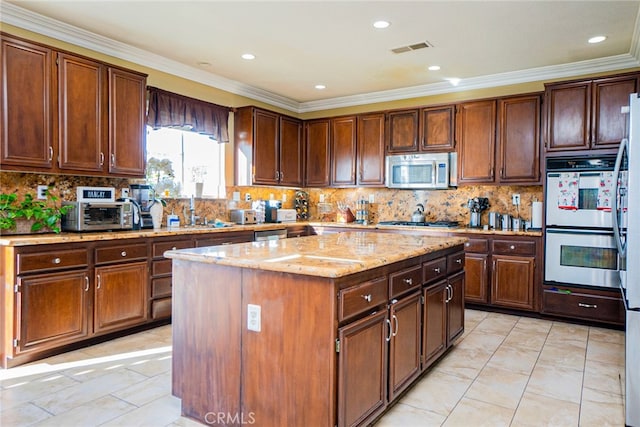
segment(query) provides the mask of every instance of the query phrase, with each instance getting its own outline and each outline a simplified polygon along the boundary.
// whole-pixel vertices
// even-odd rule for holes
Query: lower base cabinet
[[[389,401],[393,400],[413,382],[419,375],[421,371],[421,346],[422,324],[422,311],[421,292],[418,291],[400,299],[392,300],[389,312],[390,318],[389,355]]]
[[[620,291],[616,289],[583,288],[572,286],[558,286],[544,285],[542,294],[542,314],[603,323],[619,326],[625,325],[625,308]]]

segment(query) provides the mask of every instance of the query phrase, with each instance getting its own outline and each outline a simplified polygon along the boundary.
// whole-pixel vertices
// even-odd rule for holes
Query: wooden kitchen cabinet
[[[469,237],[469,241],[465,245],[465,269],[466,275],[465,298],[466,302],[485,304],[489,303],[489,276],[488,261],[490,257],[489,250],[489,240],[482,238],[473,238]]]
[[[389,128],[387,137],[388,141],[387,150],[388,154],[394,154],[436,151],[441,152],[453,151],[455,144],[455,105],[445,105],[406,110],[393,111],[386,114]]]
[[[419,148],[418,142],[420,113],[419,109],[411,109],[409,110],[392,111],[387,114],[387,137],[388,141],[387,148],[387,153],[393,154],[417,152]]]
[[[577,319],[596,322],[618,326],[623,326],[626,320],[624,303],[619,289],[604,289],[589,287],[543,285],[541,313],[556,316],[572,319]]]
[[[319,119],[305,122],[305,186],[310,187],[328,187],[330,184],[331,160],[330,155],[330,119]]]
[[[356,184],[356,169],[357,165],[356,161],[357,143],[357,116],[345,116],[331,119],[331,126],[330,130],[331,134],[331,185],[336,187],[343,186],[352,186]]]
[[[287,186],[302,186],[304,177],[303,169],[304,161],[304,144],[302,123],[300,120],[284,116],[279,117],[279,166],[279,184]]]
[[[357,119],[357,180],[356,184],[359,186],[383,186],[385,182],[385,173],[384,169],[385,163],[385,117],[383,113],[375,113],[373,114],[359,115]]]
[[[54,52],[50,48],[1,34],[1,54],[0,115],[0,165],[3,169],[16,170],[50,171],[53,167],[53,163],[57,150],[53,142],[53,127],[52,118],[56,109],[54,98],[55,82],[53,71]]]
[[[464,331],[464,314],[465,306],[464,302],[465,272],[461,271],[448,278],[450,293],[447,300],[447,345],[451,346],[455,340],[461,336]]]
[[[446,303],[448,282],[444,280],[431,285],[424,289],[423,294],[424,298],[423,317],[422,361],[422,368],[425,369],[441,356],[447,350],[447,307]]]
[[[620,142],[627,134],[627,114],[621,113],[621,107],[628,106],[630,94],[638,91],[638,74],[634,73],[603,78],[545,84],[546,120],[546,141],[545,148],[548,153],[600,149],[616,149]]]
[[[489,100],[468,102],[459,104],[457,108],[456,121],[456,127],[458,158],[458,184],[495,183],[496,100]]]
[[[184,236],[180,238],[157,238],[152,240],[151,245],[151,280],[149,313],[152,320],[162,319],[171,317],[173,280],[172,279],[172,261],[164,256],[164,251],[190,248],[194,246],[194,242],[191,236]]]
[[[498,137],[497,163],[499,172],[496,180],[502,184],[514,184],[518,183],[531,184],[541,183],[540,146],[540,132],[541,98],[540,94],[502,98],[498,100]]]

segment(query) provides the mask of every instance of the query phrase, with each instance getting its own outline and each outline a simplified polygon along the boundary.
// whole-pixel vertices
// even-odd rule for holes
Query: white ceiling
[[[1,0],[0,21],[62,40],[298,112],[302,112],[484,87],[573,76],[586,73],[615,70],[639,66],[638,17],[640,1],[227,1],[147,0],[121,1]],[[434,47],[397,54],[390,49],[425,41]],[[384,30],[373,29],[372,22],[380,19],[390,20],[391,26]],[[606,42],[595,45],[588,44],[586,39],[595,35],[607,35]],[[246,61],[239,57],[246,52],[256,54],[256,60]],[[461,78],[456,88],[444,79],[452,77]],[[441,71],[426,71],[429,65],[441,65]],[[313,87],[320,83],[327,86],[322,92]]]

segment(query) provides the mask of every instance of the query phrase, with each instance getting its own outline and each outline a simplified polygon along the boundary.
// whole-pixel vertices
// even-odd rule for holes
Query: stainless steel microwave
[[[62,229],[65,231],[92,231],[125,230],[133,228],[133,205],[129,202],[64,202],[63,205],[70,205],[74,207],[62,217]]]
[[[457,186],[457,153],[421,153],[418,154],[390,155],[386,157],[386,175],[385,179],[386,187],[390,188],[411,189],[445,189],[453,186]]]

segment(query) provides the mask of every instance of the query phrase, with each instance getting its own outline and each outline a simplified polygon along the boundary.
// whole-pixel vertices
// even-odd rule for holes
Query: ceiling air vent
[[[433,47],[433,45],[426,41],[410,45],[400,47],[392,49],[392,53],[393,52],[397,54],[412,51],[430,47]]]

